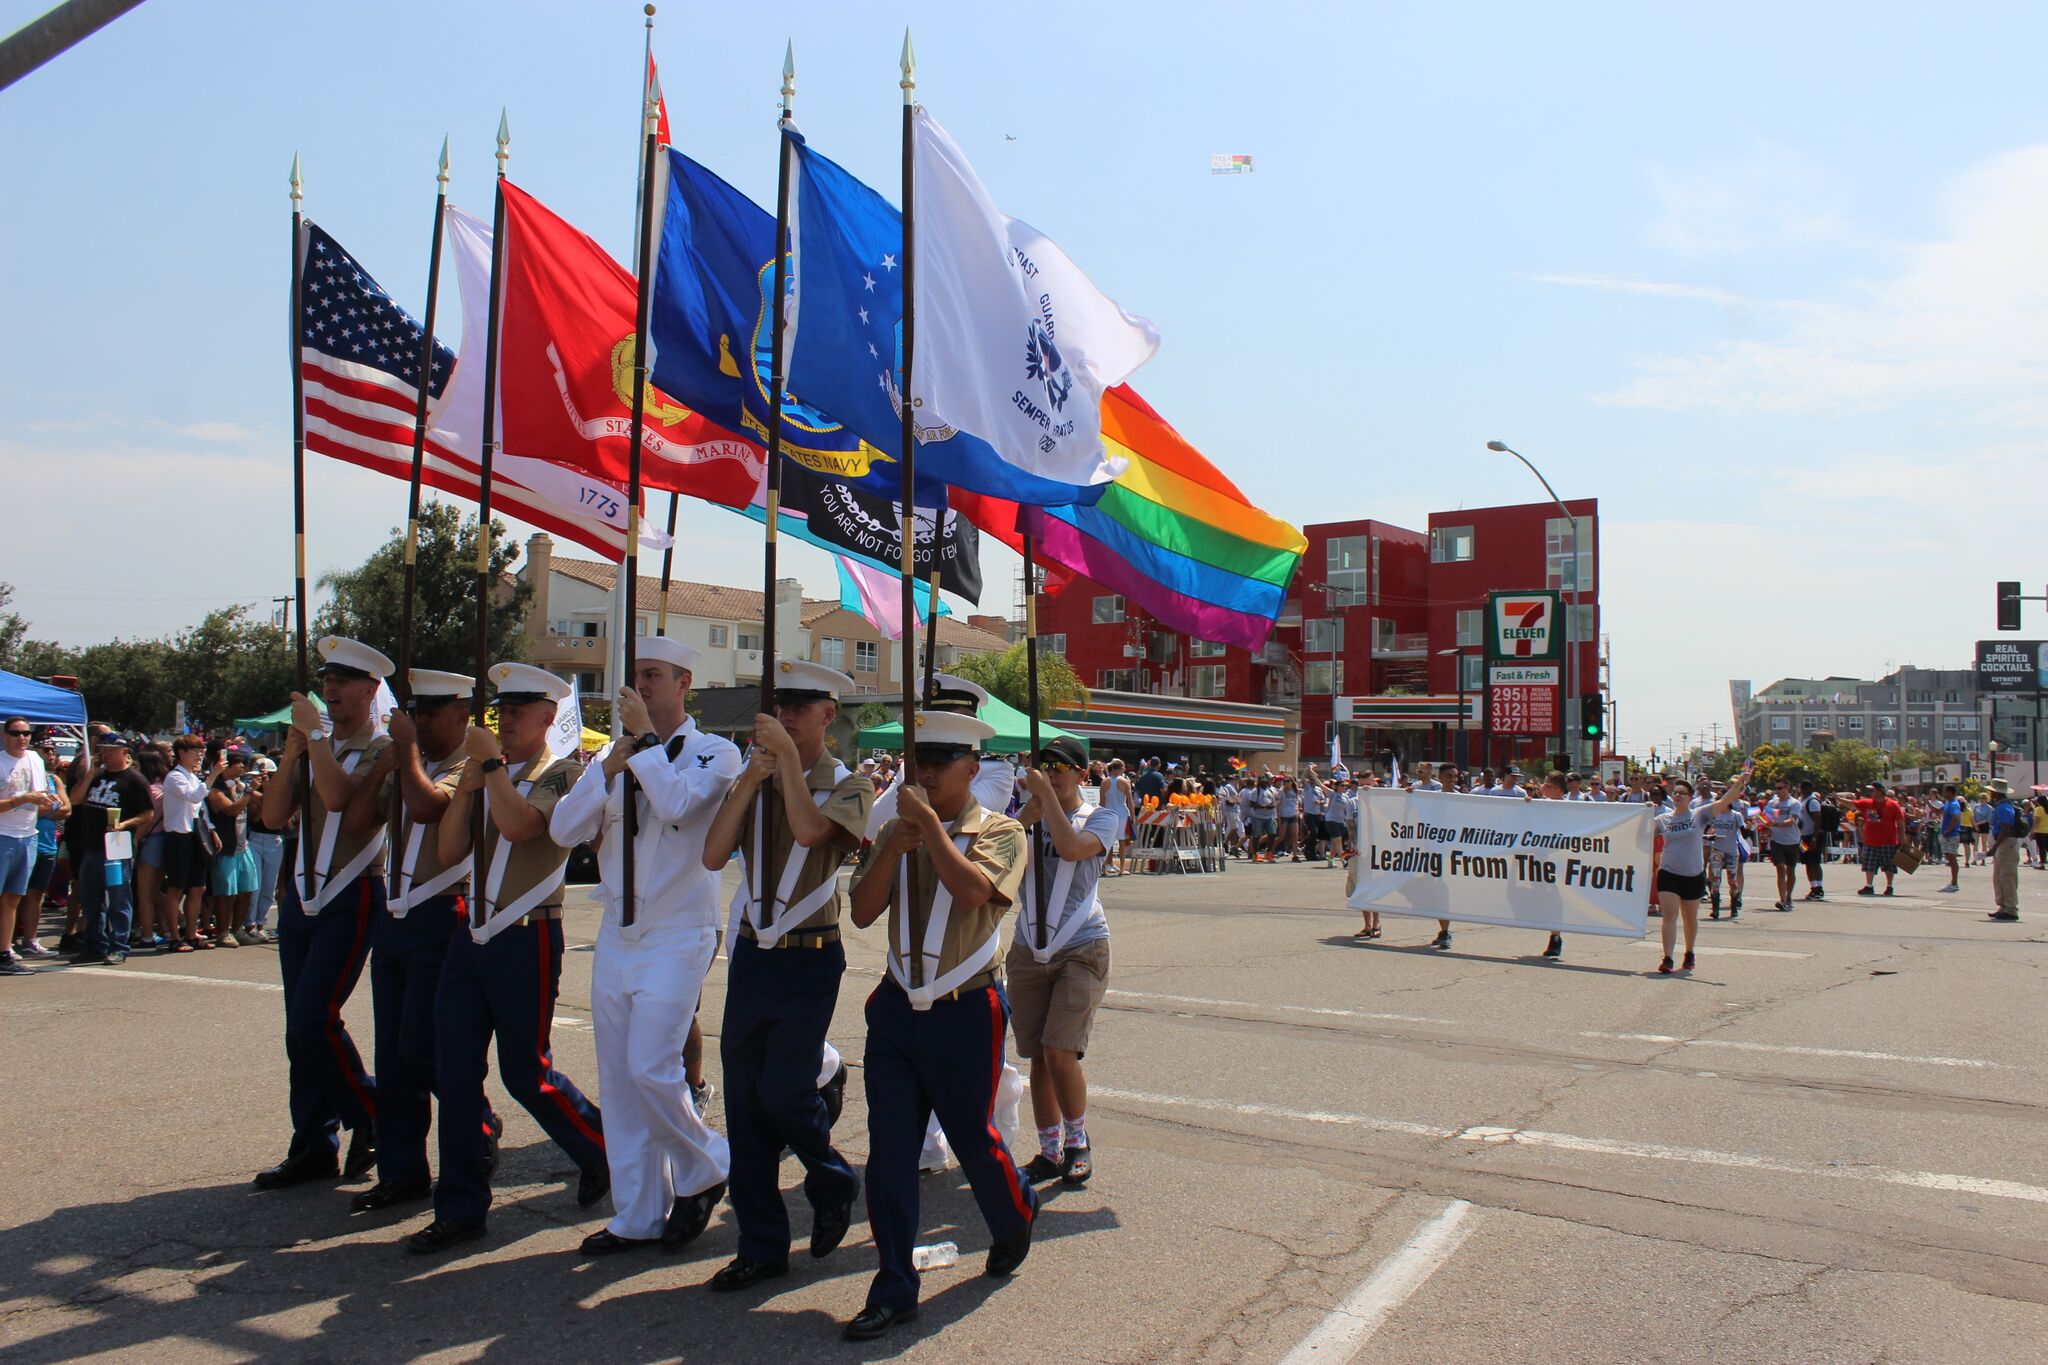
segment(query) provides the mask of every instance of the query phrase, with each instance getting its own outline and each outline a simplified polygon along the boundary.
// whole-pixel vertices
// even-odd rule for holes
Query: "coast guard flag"
[[[580,750],[583,729],[580,705],[580,685],[575,675],[571,675],[571,693],[558,702],[556,716],[549,729],[546,744],[551,757],[559,759],[571,756]]]
[[[789,349],[787,387],[892,458],[902,455],[902,222],[900,213],[876,192],[812,149],[793,131],[788,133],[799,171],[791,205],[796,287],[784,340]],[[987,441],[947,424],[921,396],[916,400],[917,475],[992,497],[1044,507],[1095,503],[1105,490],[1100,481],[1066,482],[1007,462]],[[928,359],[941,344],[930,341],[920,318],[914,368],[920,388]],[[1026,338],[1020,331],[1014,342],[1021,357]]]
[[[1131,316],[1100,291],[1049,237],[998,209],[957,145],[921,107],[913,115],[916,248],[914,390],[924,405],[949,425],[984,438],[1008,464],[1063,482],[1088,485],[1113,480],[1125,470],[1123,458],[1105,456],[1099,412],[1104,391],[1124,381],[1159,349],[1158,330],[1147,320]]]

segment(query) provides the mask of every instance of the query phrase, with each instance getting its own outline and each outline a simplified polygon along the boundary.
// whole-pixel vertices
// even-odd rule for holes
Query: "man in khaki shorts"
[[[1057,1178],[1070,1187],[1083,1186],[1092,1174],[1091,1148],[1086,1128],[1086,1078],[1081,1066],[1094,1016],[1104,996],[1109,962],[1109,932],[1097,888],[1104,864],[1121,833],[1118,813],[1083,803],[1078,792],[1086,772],[1086,758],[1076,740],[1058,738],[1043,746],[1023,779],[1030,798],[1017,816],[1031,839],[1031,862],[1018,903],[1014,940],[1005,963],[1018,1054],[1031,1059],[1030,1090],[1040,1149],[1022,1173],[1033,1183]]]

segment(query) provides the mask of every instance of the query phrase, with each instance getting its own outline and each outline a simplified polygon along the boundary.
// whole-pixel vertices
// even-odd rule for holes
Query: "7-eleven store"
[[[1276,769],[1291,768],[1298,758],[1298,713],[1282,707],[1091,689],[1087,710],[1061,710],[1052,718],[1059,726],[1087,740],[1093,759],[1120,757],[1131,763],[1150,757],[1216,772],[1234,755],[1253,765],[1270,764]]]

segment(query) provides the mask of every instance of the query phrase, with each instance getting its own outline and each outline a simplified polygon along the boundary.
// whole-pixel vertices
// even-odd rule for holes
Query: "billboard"
[[[2048,641],[1998,639],[1977,641],[1975,667],[1978,691],[1988,693],[2029,693],[2048,689]]]
[[[1563,655],[1563,620],[1558,592],[1537,590],[1520,592],[1494,592],[1489,595],[1485,621],[1485,642],[1489,661],[1532,661],[1561,659]]]

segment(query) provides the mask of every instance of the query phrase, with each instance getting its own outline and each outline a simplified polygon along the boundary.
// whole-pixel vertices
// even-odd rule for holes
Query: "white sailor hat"
[[[560,701],[570,695],[571,687],[569,683],[544,669],[522,663],[500,662],[489,669],[489,678],[495,690],[494,702],[501,706],[536,701]]]
[[[700,651],[672,637],[654,636],[635,641],[636,658],[655,660],[695,674],[702,663],[703,656]]]
[[[409,670],[409,689],[413,707],[470,699],[474,696],[475,678],[457,673],[415,668]]]
[[[348,638],[330,635],[319,638],[316,647],[322,659],[321,673],[352,674],[366,678],[385,679],[395,670],[395,664],[382,653],[360,642]]]
[[[982,686],[964,678],[944,673],[934,673],[931,695],[926,698],[924,706],[936,709],[962,711],[971,715],[988,702],[989,694]]]
[[[852,694],[856,685],[849,675],[819,663],[800,660],[783,659],[775,665],[773,688],[777,701],[798,704],[822,700],[837,700],[841,694]]]
[[[921,710],[917,713],[914,749],[920,753],[950,750],[955,757],[976,752],[981,744],[995,734],[995,727],[970,715],[948,711]]]

